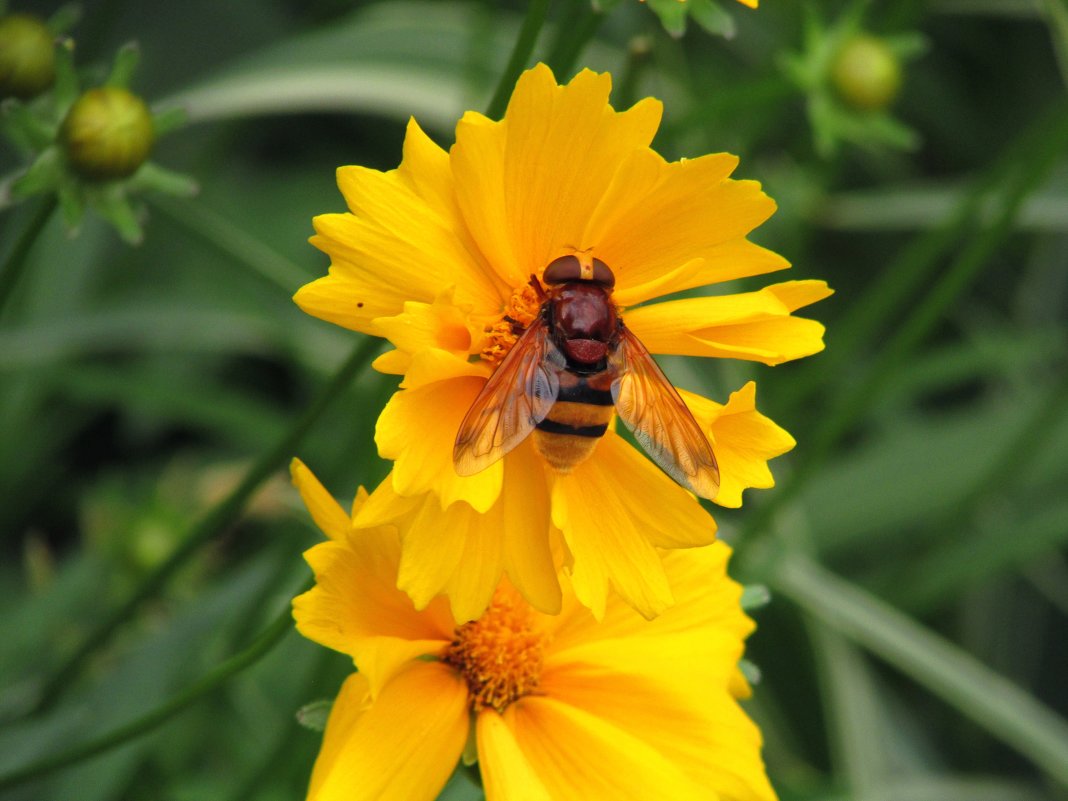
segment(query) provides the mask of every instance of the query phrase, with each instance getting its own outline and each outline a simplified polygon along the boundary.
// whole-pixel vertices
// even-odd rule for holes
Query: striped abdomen
[[[555,470],[566,473],[588,458],[605,432],[614,412],[611,390],[612,374],[608,369],[591,375],[582,375],[566,370],[559,373],[560,387],[556,402],[545,419],[538,423],[533,434],[533,442],[538,451]]]

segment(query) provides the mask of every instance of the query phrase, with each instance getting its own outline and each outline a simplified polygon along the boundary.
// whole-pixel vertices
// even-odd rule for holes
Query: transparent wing
[[[548,327],[540,316],[521,336],[489,379],[467,413],[459,429],[454,446],[454,466],[459,475],[474,475],[495,462],[525,439],[548,414],[556,400],[559,390],[559,373],[567,362],[550,338]]]
[[[713,499],[719,490],[719,470],[712,448],[686,404],[636,336],[625,327],[621,327],[621,341],[611,358],[611,366],[618,374],[612,384],[612,394],[618,416],[633,433],[652,459],[667,473],[679,483],[701,497]]]

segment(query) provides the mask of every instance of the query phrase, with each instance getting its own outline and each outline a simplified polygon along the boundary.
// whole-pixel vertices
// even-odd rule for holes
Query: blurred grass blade
[[[828,724],[831,752],[835,761],[835,773],[844,775],[852,798],[869,799],[882,782],[888,768],[886,749],[880,738],[885,725],[881,719],[878,704],[879,697],[861,653],[846,639],[822,622],[810,618],[808,627],[813,645],[813,653],[817,663],[821,694]]]
[[[519,16],[494,11],[494,23],[483,41],[474,42],[470,36],[484,10],[475,5],[443,2],[398,2],[361,9],[325,30],[311,32],[263,50],[217,71],[203,82],[155,104],[158,108],[185,107],[190,123],[259,115],[317,112],[364,112],[404,119],[414,116],[425,126],[450,133],[462,110],[478,97],[486,97],[503,66],[519,26]],[[472,68],[470,48],[478,47],[478,63]]]
[[[174,221],[276,286],[288,295],[293,293],[301,285],[309,280],[309,275],[296,264],[267,245],[259,238],[251,235],[220,214],[206,207],[203,202],[189,202],[163,196],[156,196],[151,199],[152,205]]]
[[[772,568],[769,584],[832,629],[898,668],[1039,766],[1058,783],[1068,788],[1068,723],[1020,687],[892,607],[828,571],[806,557],[795,552],[784,554]]]

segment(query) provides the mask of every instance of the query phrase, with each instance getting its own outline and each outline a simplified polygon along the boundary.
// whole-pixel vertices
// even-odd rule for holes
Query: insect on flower
[[[557,258],[544,269],[541,283],[532,275],[531,284],[542,303],[536,317],[525,330],[514,322],[518,339],[473,402],[458,431],[452,456],[459,475],[473,475],[490,466],[532,434],[535,448],[555,470],[566,473],[589,457],[606,431],[614,410],[657,464],[677,482],[701,497],[713,499],[719,488],[719,471],[712,448],[688,407],[641,342],[623,323],[611,298],[616,276],[604,262],[585,253]]]

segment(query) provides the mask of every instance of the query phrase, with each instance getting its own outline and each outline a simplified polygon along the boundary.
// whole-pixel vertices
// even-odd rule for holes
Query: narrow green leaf
[[[1044,770],[1049,777],[1068,788],[1068,723],[1026,691],[909,617],[801,555],[794,552],[783,554],[772,567],[770,584],[829,627],[898,668]]]

